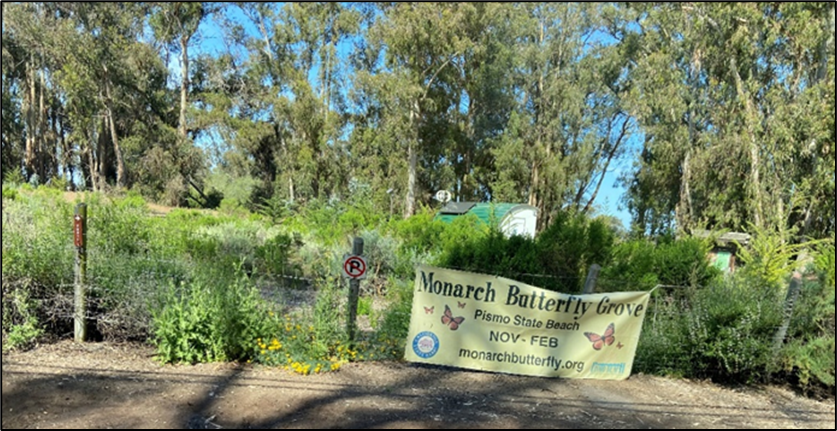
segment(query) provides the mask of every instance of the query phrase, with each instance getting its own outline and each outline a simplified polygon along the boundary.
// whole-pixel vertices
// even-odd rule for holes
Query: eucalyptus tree
[[[458,12],[460,16],[454,37],[461,40],[462,49],[454,63],[457,75],[451,87],[456,93],[452,118],[453,123],[452,144],[435,152],[444,155],[443,160],[450,165],[449,170],[454,176],[452,186],[456,196],[462,200],[484,201],[492,197],[491,181],[494,173],[494,160],[491,150],[494,139],[505,130],[511,114],[516,109],[514,72],[517,60],[517,46],[519,15],[514,5],[509,3],[461,3]],[[432,184],[438,189],[447,188],[445,183]],[[442,171],[446,167],[437,165]]]
[[[824,4],[665,4],[627,8],[634,17],[618,26],[623,46],[635,54],[632,72],[638,96],[633,107],[647,138],[629,190],[629,202],[639,229],[651,232],[666,224],[660,220],[676,220],[677,229],[687,231],[695,227],[735,229],[793,229],[820,236],[834,231],[834,91],[833,6]]]
[[[12,96],[17,96],[20,104],[19,117],[20,133],[24,143],[23,152],[23,166],[27,180],[36,179],[41,182],[48,180],[55,172],[49,166],[55,154],[55,142],[47,142],[46,137],[50,114],[49,110],[54,93],[49,77],[54,65],[47,51],[48,47],[47,32],[51,21],[49,12],[42,3],[3,5],[3,32],[4,96],[12,102]],[[8,121],[18,119],[9,108],[4,102],[4,112]]]
[[[243,154],[251,158],[250,173],[261,181],[254,197],[257,202],[273,197],[291,202],[329,197],[339,193],[341,184],[345,184],[345,172],[340,166],[341,137],[345,122],[344,84],[343,65],[338,57],[337,46],[357,29],[357,20],[352,10],[338,4],[326,3],[286,4],[240,3],[237,8],[249,22],[250,32],[240,23],[228,18],[225,26],[230,39],[246,53],[237,60],[231,56],[223,62],[237,64],[238,88],[229,93],[232,102],[224,128],[233,131],[233,145]]]
[[[555,214],[562,210],[590,211],[612,163],[625,155],[625,145],[635,126],[623,100],[629,96],[630,80],[624,73],[627,59],[617,45],[605,37],[601,30],[604,24],[601,20],[604,6],[587,4],[534,3],[517,5],[513,20],[517,35],[519,55],[514,67],[516,107],[506,128],[493,139],[492,153],[495,160],[492,186],[499,196],[525,200],[539,209],[540,228],[550,224]]]
[[[396,141],[389,144],[401,148],[399,152],[406,161],[406,176],[403,214],[405,218],[414,214],[419,190],[419,159],[430,140],[441,140],[446,139],[448,122],[443,120],[458,97],[458,91],[451,88],[456,82],[456,62],[470,43],[459,36],[459,28],[463,14],[460,5],[445,3],[389,3],[381,5],[380,17],[375,20],[368,32],[371,44],[384,48],[383,53],[384,67],[377,79],[378,83],[386,87],[386,91],[378,93],[387,98],[385,116],[404,124],[403,132],[390,135]]]
[[[2,3],[2,40],[0,70],[2,81],[2,121],[0,125],[2,129],[0,159],[0,174],[4,180],[12,174],[18,174],[22,172],[24,157],[24,149],[20,144],[24,139],[23,109],[20,102],[22,85],[25,73],[23,66],[25,56],[25,52],[16,39],[15,35],[7,30],[6,22],[8,18],[6,13],[7,3]]]
[[[180,53],[180,106],[178,126],[178,133],[185,139],[187,135],[187,122],[186,115],[189,103],[188,99],[190,88],[190,63],[189,48],[197,33],[200,24],[211,11],[211,7],[203,2],[160,2],[154,4],[148,20],[156,38]]]

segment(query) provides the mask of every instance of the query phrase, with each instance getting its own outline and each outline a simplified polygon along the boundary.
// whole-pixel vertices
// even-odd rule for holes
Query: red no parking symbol
[[[343,268],[344,276],[349,278],[356,279],[361,279],[366,278],[367,264],[365,260],[362,256],[347,256],[344,260],[343,264]]]

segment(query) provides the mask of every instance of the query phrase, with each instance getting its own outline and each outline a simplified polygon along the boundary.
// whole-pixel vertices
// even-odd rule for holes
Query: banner
[[[583,295],[568,295],[542,289],[502,277],[424,266],[417,269],[411,319],[404,359],[413,362],[452,366],[470,369],[536,376],[599,379],[626,379],[630,374],[650,292],[625,292]]]

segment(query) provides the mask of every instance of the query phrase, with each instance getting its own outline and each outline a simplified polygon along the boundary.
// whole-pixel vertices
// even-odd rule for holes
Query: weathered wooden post
[[[363,238],[355,237],[353,243],[352,254],[344,259],[343,268],[344,275],[350,279],[350,286],[348,300],[348,308],[346,329],[350,344],[354,341],[360,280],[361,278],[365,278],[367,266],[365,260],[361,256],[363,252]]]
[[[87,335],[86,315],[87,313],[86,285],[87,253],[86,249],[87,243],[86,239],[87,223],[87,206],[83,203],[79,203],[75,208],[73,223],[73,234],[75,250],[74,305],[74,339],[77,343],[86,341]]]
[[[774,353],[781,349],[792,317],[794,305],[799,295],[802,283],[802,277],[800,273],[796,271],[794,271],[786,296],[783,313],[783,323],[774,335],[773,348]]]
[[[597,279],[599,272],[601,268],[599,264],[593,264],[590,268],[588,274],[583,290],[582,294],[590,294],[594,292]]]

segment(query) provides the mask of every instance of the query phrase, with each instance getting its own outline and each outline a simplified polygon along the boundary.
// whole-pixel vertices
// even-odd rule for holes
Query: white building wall
[[[534,238],[536,229],[537,218],[535,209],[523,208],[518,210],[509,212],[504,218],[504,220],[501,226],[502,231],[508,236],[517,235],[522,235],[530,238]]]

